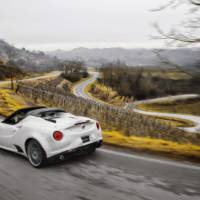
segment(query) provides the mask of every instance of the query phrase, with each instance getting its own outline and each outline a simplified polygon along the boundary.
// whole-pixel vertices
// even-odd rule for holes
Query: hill
[[[84,61],[87,66],[93,66],[98,67],[105,63],[114,62],[118,60],[124,62],[129,66],[153,67],[162,66],[167,67],[161,61],[159,57],[155,54],[155,49],[150,49],[140,48],[136,49],[114,48],[96,48],[92,49],[84,48],[77,48],[70,51],[59,50],[47,52],[45,53],[41,51],[29,51],[24,48],[20,49],[15,47],[0,39],[0,60],[3,60],[4,62],[8,62],[19,67],[20,68],[27,71],[45,71],[55,69],[57,69],[59,65],[62,60],[79,60]],[[181,66],[187,67],[189,69],[200,69],[200,48],[179,48],[175,49],[162,49],[162,57],[166,58],[172,62]]]
[[[0,60],[3,60],[4,62],[8,62],[13,64],[24,70],[33,71],[44,71],[54,69],[58,66],[60,61],[56,58],[48,55],[43,52],[39,51],[29,51],[24,48],[20,49],[15,47],[14,46],[9,44],[3,40],[0,40]]]
[[[76,59],[83,60],[87,65],[92,66],[100,66],[105,63],[112,62],[117,61],[115,60],[120,60],[124,62],[130,66],[161,66],[161,61],[158,56],[154,53],[155,49],[135,49],[113,48],[106,48],[102,49],[94,48],[96,49],[81,48],[77,48],[70,51],[64,51],[60,50],[48,52],[49,55],[57,57],[61,59]],[[196,65],[196,63],[200,63],[200,48],[179,48],[175,49],[162,49],[162,56],[167,58],[174,63],[178,64],[178,65],[190,67]]]

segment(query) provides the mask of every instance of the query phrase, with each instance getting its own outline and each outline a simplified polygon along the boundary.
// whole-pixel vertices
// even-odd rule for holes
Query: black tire
[[[44,167],[47,163],[47,159],[45,151],[43,149],[39,143],[35,140],[30,140],[27,145],[27,149],[26,147],[27,152],[27,156],[30,163],[33,167],[38,168]]]

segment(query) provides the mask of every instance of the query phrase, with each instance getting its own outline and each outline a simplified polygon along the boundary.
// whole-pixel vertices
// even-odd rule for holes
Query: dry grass
[[[177,100],[169,100],[157,102],[151,103],[137,105],[139,106],[137,107],[143,110],[149,111],[166,112],[176,113],[185,114],[200,115],[200,98],[189,98],[191,99]]]
[[[162,69],[164,70],[154,69],[145,69],[144,73],[143,71],[144,76],[148,76],[150,75],[154,77],[159,77],[167,79],[177,80],[186,79],[190,79],[191,77],[187,74],[183,72],[176,69],[168,69],[166,70]]]
[[[164,117],[158,116],[160,117],[155,117],[153,118],[157,119],[162,123],[169,125],[173,127],[193,127],[194,125],[194,123],[190,121],[182,119],[175,118],[169,117]]]
[[[62,76],[58,76],[56,77],[49,77],[44,79],[32,80],[27,83],[31,85],[31,86],[37,88],[41,88],[46,91],[57,92],[57,93],[65,95],[66,94],[71,94],[72,83],[69,81],[61,77]]]
[[[104,142],[108,144],[122,147],[131,149],[135,151],[150,152],[154,153],[155,154],[163,155],[175,158],[190,159],[188,160],[200,161],[200,146],[193,145],[189,143],[187,144],[181,144],[174,142],[164,140],[160,139],[153,139],[149,137],[126,136],[122,133],[117,131],[103,131],[103,134]]]
[[[95,82],[86,87],[85,91],[90,94],[97,99],[99,99],[99,100],[112,105],[119,106],[123,105],[124,101],[125,101],[125,97],[120,96],[119,94],[110,87],[104,85],[99,83]]]
[[[0,89],[0,114],[4,116],[8,116],[12,113],[17,110],[28,106],[28,105],[23,98],[17,95],[12,91],[8,89]]]

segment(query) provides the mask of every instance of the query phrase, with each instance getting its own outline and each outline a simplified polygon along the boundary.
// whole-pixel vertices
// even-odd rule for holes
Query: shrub
[[[67,75],[63,74],[62,73],[62,77],[72,82],[77,82],[78,81],[82,78],[82,74],[80,73],[73,73],[69,74],[65,74]]]

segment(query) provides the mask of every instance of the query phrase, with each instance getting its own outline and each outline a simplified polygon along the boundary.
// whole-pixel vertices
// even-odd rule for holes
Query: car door
[[[22,120],[23,120],[24,116],[24,112],[20,111],[17,111],[7,118],[0,123],[0,144],[1,146],[6,148],[10,150],[16,150],[15,145],[14,147],[15,141],[15,136],[18,132],[19,130],[22,126],[20,125]]]
[[[15,148],[13,144],[14,144],[14,137],[17,133],[18,128],[19,129],[18,125],[14,125],[8,124],[1,122],[0,125],[0,146],[2,147],[6,147],[4,148],[15,150]]]

